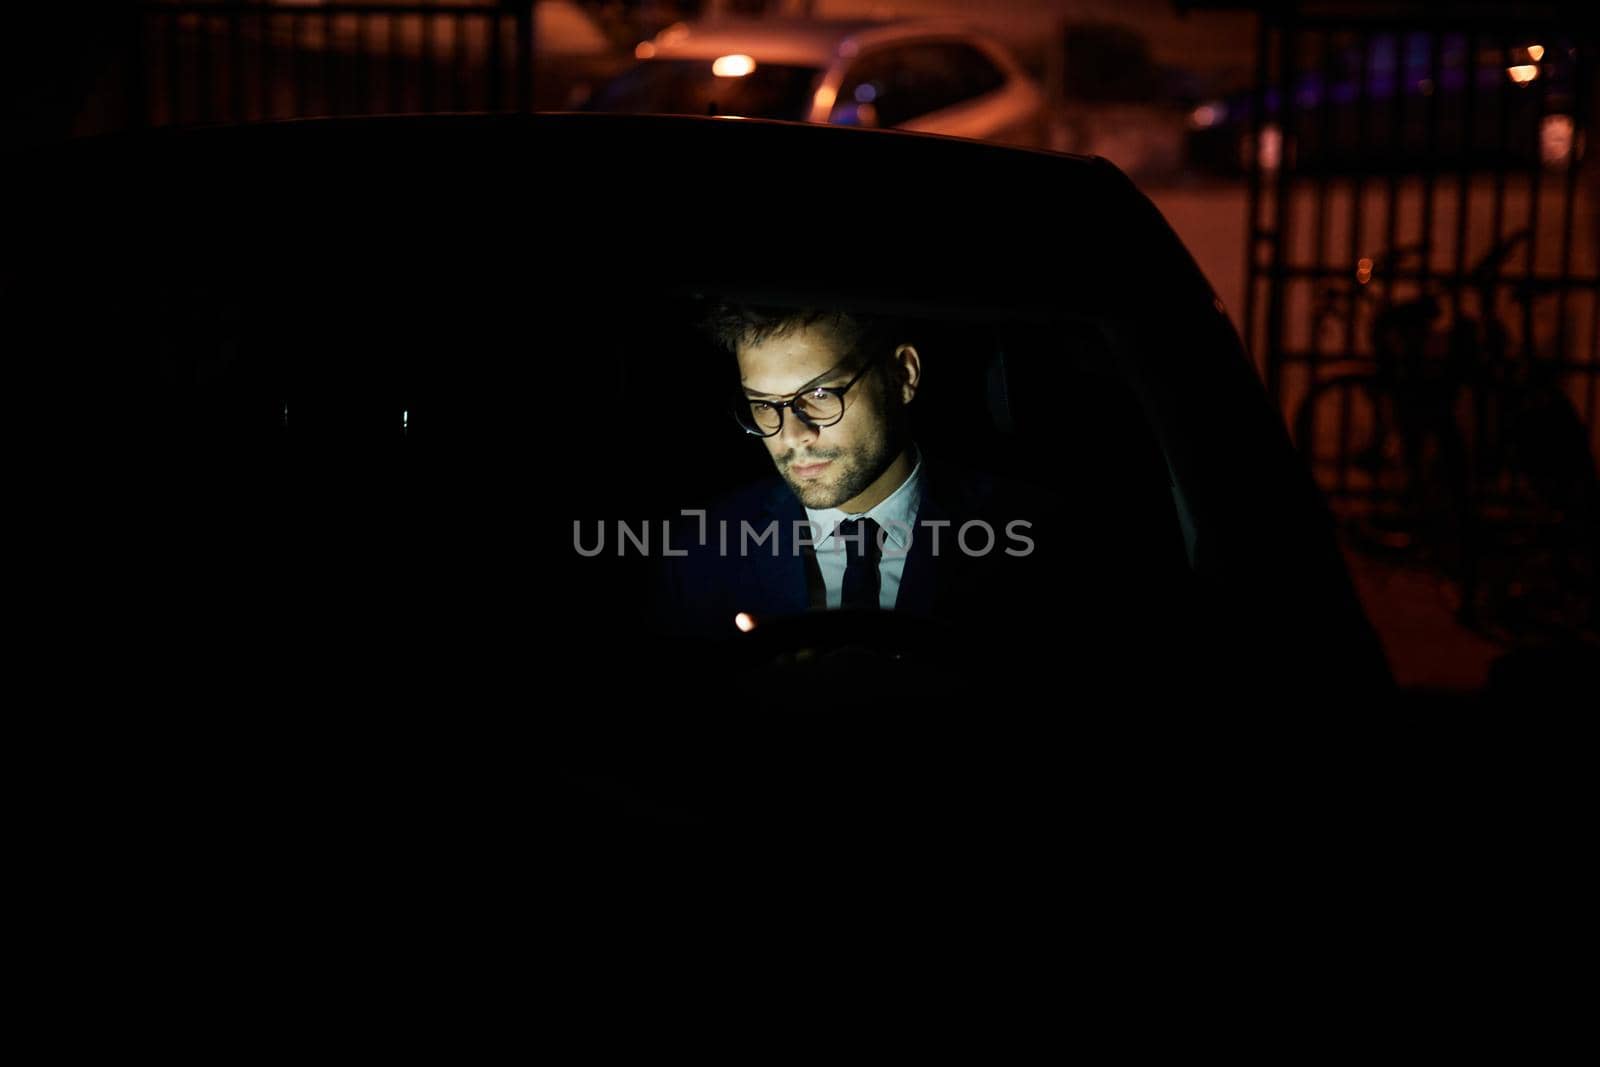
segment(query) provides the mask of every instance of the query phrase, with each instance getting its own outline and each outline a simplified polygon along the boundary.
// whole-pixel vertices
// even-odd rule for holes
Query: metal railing
[[[1519,556],[1505,585],[1525,587],[1528,559],[1574,541],[1549,584],[1581,589],[1593,622],[1596,554],[1581,538],[1600,538],[1600,397],[1600,146],[1594,145],[1597,39],[1583,26],[1527,23],[1513,17],[1452,21],[1299,17],[1292,13],[1263,15],[1248,135],[1249,200],[1244,330],[1270,393],[1282,409],[1337,513],[1371,543],[1419,552],[1460,581],[1464,614],[1477,610],[1493,558]]]
[[[170,126],[316,116],[447,111],[527,111],[542,103],[536,63],[536,22],[532,0],[467,5],[330,3],[308,6],[222,0],[210,3],[145,3],[135,7],[135,59],[130,68],[130,112],[134,125]]]

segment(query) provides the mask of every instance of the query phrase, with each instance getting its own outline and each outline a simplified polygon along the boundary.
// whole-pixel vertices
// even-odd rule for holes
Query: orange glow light
[[[1283,147],[1283,138],[1281,129],[1274,123],[1268,123],[1261,128],[1257,149],[1257,163],[1263,171],[1271,172],[1276,171],[1282,159]]]
[[[752,632],[756,625],[754,618],[747,613],[741,612],[735,616],[735,624],[741,632],[747,633]]]
[[[643,41],[636,46],[635,53],[635,57],[640,60],[647,60],[654,57],[657,50],[655,44],[649,41]]]
[[[1576,134],[1573,117],[1569,115],[1547,115],[1541,120],[1540,131],[1540,147],[1541,161],[1548,166],[1555,166],[1566,162],[1573,152]]]
[[[1536,63],[1541,60],[1546,51],[1542,45],[1534,44],[1529,44],[1526,49],[1528,56]]]
[[[734,54],[720,57],[713,62],[712,69],[713,74],[718,77],[731,78],[744,77],[751,73],[757,67],[752,57],[742,54]]]
[[[1531,64],[1509,66],[1507,72],[1512,81],[1520,85],[1525,85],[1530,83],[1538,77],[1538,66]]]
[[[1363,257],[1359,260],[1356,275],[1358,283],[1364,285],[1369,283],[1371,279],[1373,268],[1373,263],[1372,259]]]
[[[815,111],[820,111],[825,114],[830,113],[836,100],[836,89],[825,86],[817,90],[814,96],[813,107]]]

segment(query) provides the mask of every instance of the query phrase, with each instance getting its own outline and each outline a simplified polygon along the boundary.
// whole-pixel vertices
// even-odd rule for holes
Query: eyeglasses
[[[841,387],[813,387],[787,400],[775,401],[748,399],[735,405],[735,417],[743,429],[749,434],[764,438],[773,436],[781,432],[785,409],[792,409],[797,417],[807,426],[814,429],[830,426],[840,421],[845,411],[844,394],[878,363],[875,359],[862,367],[848,383]]]

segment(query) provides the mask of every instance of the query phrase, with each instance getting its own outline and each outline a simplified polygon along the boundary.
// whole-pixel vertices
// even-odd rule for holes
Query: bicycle
[[[1316,470],[1328,467],[1317,451],[1317,427],[1327,415],[1336,418],[1340,434],[1333,460],[1344,496],[1342,525],[1355,550],[1438,571],[1454,587],[1458,621],[1506,644],[1596,627],[1596,573],[1600,547],[1600,488],[1586,426],[1561,386],[1561,367],[1528,347],[1525,360],[1512,356],[1512,333],[1494,310],[1501,265],[1527,237],[1525,229],[1507,237],[1476,263],[1460,284],[1476,293],[1477,315],[1467,313],[1465,296],[1430,278],[1415,298],[1378,305],[1368,284],[1375,278],[1391,278],[1421,249],[1401,248],[1365,264],[1353,287],[1325,289],[1315,310],[1318,330],[1337,318],[1365,325],[1373,359],[1370,369],[1341,374],[1313,385],[1294,413],[1294,435]],[[1512,298],[1531,314],[1532,302],[1555,291],[1554,284],[1534,279],[1515,287]],[[1460,312],[1441,326],[1446,297]],[[1366,483],[1352,488],[1351,473]]]

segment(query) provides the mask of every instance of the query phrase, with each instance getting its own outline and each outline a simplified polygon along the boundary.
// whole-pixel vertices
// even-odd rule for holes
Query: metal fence
[[[536,23],[533,0],[465,5],[330,3],[309,7],[226,1],[208,3],[146,3],[135,9],[135,60],[130,69],[129,108],[135,124],[167,126],[314,116],[419,112],[529,110],[545,104],[536,65]]]
[[[1600,152],[1594,142],[1596,39],[1588,27],[1488,18],[1475,21],[1342,19],[1267,14],[1261,23],[1258,71],[1243,148],[1250,163],[1245,330],[1266,382],[1340,516],[1372,546],[1421,553],[1460,581],[1463,614],[1485,611],[1484,597],[1521,595],[1533,557],[1558,552],[1548,584],[1589,598],[1560,612],[1593,617],[1594,551],[1572,538],[1597,537],[1600,496],[1593,463],[1600,450]],[[1497,566],[1508,575],[1495,592],[1485,574]]]

